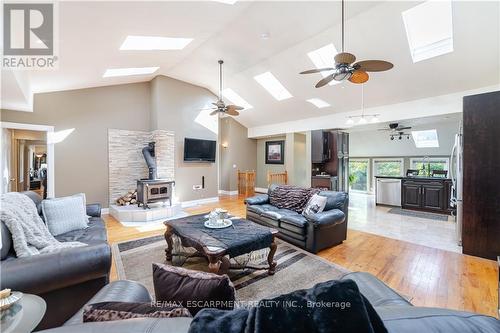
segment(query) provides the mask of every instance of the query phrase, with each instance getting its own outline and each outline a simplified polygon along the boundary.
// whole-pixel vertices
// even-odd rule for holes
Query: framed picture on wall
[[[266,141],[265,158],[265,163],[268,164],[284,164],[284,142],[283,140],[281,141]]]

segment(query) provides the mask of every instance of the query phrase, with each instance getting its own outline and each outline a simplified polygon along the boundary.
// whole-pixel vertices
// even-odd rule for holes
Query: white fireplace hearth
[[[183,211],[180,203],[173,203],[171,206],[167,203],[157,203],[155,204],[150,204],[148,209],[134,205],[121,206],[115,205],[110,205],[109,210],[109,214],[124,225],[131,225],[129,224],[139,225],[143,223],[153,223],[160,222],[171,219],[188,215]]]

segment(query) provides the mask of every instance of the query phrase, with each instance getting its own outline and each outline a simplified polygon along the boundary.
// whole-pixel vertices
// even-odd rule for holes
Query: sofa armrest
[[[322,191],[318,194],[327,198],[327,202],[325,207],[325,211],[326,211],[334,209],[338,209],[344,212],[344,214],[347,214],[349,200],[349,196],[348,193],[344,192],[326,191]]]
[[[133,333],[163,333],[167,332],[176,333],[187,333],[192,320],[192,318],[184,317],[175,317],[171,318],[134,318],[122,320],[99,322],[91,322],[75,325],[67,326],[63,326],[51,329],[40,331],[37,333],[95,333],[99,332],[114,333],[122,333],[126,332]]]
[[[63,249],[58,252],[5,260],[1,264],[1,289],[6,288],[27,293],[40,294],[63,288],[108,275],[111,265],[111,250],[108,244],[104,243],[99,243],[80,247]]]
[[[306,219],[311,223],[319,227],[323,226],[336,224],[344,222],[345,218],[345,214],[339,209],[332,209],[327,211],[323,211],[315,214],[306,215]]]
[[[258,195],[251,197],[245,199],[245,204],[250,205],[260,205],[269,203],[269,198],[268,194],[260,194],[262,195]]]
[[[95,204],[87,204],[86,207],[86,214],[92,217],[101,217],[101,204],[97,203],[93,203]]]

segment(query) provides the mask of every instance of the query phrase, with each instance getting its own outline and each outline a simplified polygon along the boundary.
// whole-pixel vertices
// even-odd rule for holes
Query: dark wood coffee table
[[[173,242],[172,238],[174,234],[179,238],[183,246],[193,248],[197,251],[196,255],[200,255],[208,259],[208,267],[210,272],[218,274],[226,274],[230,268],[240,269],[245,268],[260,270],[267,269],[269,275],[274,275],[277,263],[274,260],[274,256],[277,249],[277,245],[275,241],[275,236],[278,232],[278,230],[259,225],[246,219],[241,219],[233,220],[233,227],[222,229],[209,229],[203,226],[205,213],[184,218],[164,222],[166,229],[164,236],[167,243],[165,251],[167,261],[172,261]],[[227,232],[232,233],[237,233],[240,238],[237,246],[248,246],[249,252],[265,248],[255,245],[259,243],[258,234],[270,233],[271,241],[269,247],[270,251],[267,258],[268,265],[259,265],[233,266],[231,265],[228,257],[231,257],[232,249],[231,244],[227,245]],[[189,225],[188,229],[184,225]]]

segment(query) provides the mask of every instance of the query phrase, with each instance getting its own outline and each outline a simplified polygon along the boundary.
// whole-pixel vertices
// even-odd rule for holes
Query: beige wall
[[[69,195],[78,192],[85,192],[88,202],[100,202],[104,207],[108,207],[108,159],[107,142],[108,128],[115,128],[137,130],[149,130],[150,118],[150,98],[149,83],[140,83],[39,94],[34,95],[34,112],[23,112],[4,110],[0,111],[2,121],[56,126],[55,131],[76,128],[63,142],[55,144],[55,192],[57,196]]]
[[[217,140],[217,118],[211,116],[199,118],[202,109],[208,106],[215,100],[215,96],[206,89],[164,76],[157,76],[151,83],[151,113],[150,124],[152,130],[158,129],[174,131],[175,135],[175,178],[176,184],[175,193],[180,201],[188,201],[218,196],[217,163],[187,163],[183,161],[184,137],[202,139]],[[193,185],[201,185],[203,175],[205,179],[205,188],[200,190],[193,190]],[[215,132],[207,128],[215,122]]]
[[[311,163],[307,164],[306,149],[306,135],[301,133],[294,133],[293,158],[293,162],[294,166],[293,171],[293,184],[297,186],[304,187],[308,187],[310,183],[308,180],[310,177],[307,172],[308,166],[311,167]]]
[[[275,141],[286,140],[286,136],[279,136],[275,137],[262,139],[257,139],[257,159],[256,186],[262,188],[268,188],[267,179],[267,175],[268,171],[273,172],[283,172],[285,169],[285,165],[287,164],[288,154],[286,154],[287,148],[287,142],[285,142],[285,157],[284,155],[285,164],[281,165],[277,164],[265,164],[265,141]]]
[[[236,191],[238,186],[237,181],[237,170],[245,171],[257,169],[257,163],[256,159],[257,151],[257,140],[248,138],[248,129],[231,117],[225,117],[220,120],[220,140],[221,144],[227,144],[227,148],[221,148],[220,169],[220,189],[226,191]]]

